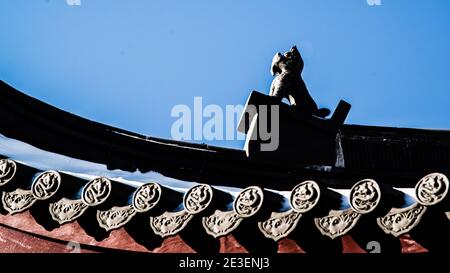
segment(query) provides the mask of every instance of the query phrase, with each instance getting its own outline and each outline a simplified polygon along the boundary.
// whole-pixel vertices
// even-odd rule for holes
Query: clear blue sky
[[[288,50],[295,43],[302,52],[305,62],[304,78],[310,92],[320,106],[334,109],[340,98],[354,105],[346,123],[402,127],[450,129],[450,0],[381,0],[382,6],[369,6],[365,0],[307,0],[277,1],[247,0],[238,1],[224,0],[187,1],[153,0],[81,0],[81,6],[68,6],[65,0],[0,0],[0,79],[30,95],[60,108],[90,119],[147,135],[169,138],[172,124],[175,120],[169,113],[175,104],[193,105],[193,96],[203,96],[203,104],[244,104],[250,90],[268,91],[272,78],[269,72],[272,57],[276,51]],[[242,141],[203,141],[209,144],[241,148]]]

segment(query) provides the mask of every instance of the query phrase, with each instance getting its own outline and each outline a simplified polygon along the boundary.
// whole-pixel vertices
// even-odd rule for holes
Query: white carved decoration
[[[61,178],[58,172],[54,171],[47,171],[40,174],[36,177],[32,183],[30,190],[25,190],[19,188],[11,192],[3,192],[2,197],[2,203],[4,208],[11,214],[22,212],[28,209],[38,200],[45,200],[49,198],[54,195],[59,188]]]
[[[445,213],[448,219],[450,220],[450,212],[447,212]]]
[[[94,179],[87,183],[83,189],[82,194],[82,199],[85,204],[89,206],[96,206],[104,202],[108,198],[111,191],[111,183],[109,179],[103,177],[99,177]]]
[[[449,181],[447,177],[443,174],[439,173],[433,173],[427,175],[420,180],[416,185],[415,189],[416,197],[419,203],[423,205],[428,206],[434,205],[442,201],[447,195],[449,187]]]
[[[159,184],[155,183],[148,183],[140,186],[134,193],[132,199],[133,208],[138,212],[143,213],[141,212],[146,212],[153,208],[159,201],[161,196],[161,188]]]
[[[114,207],[106,211],[97,211],[97,221],[101,227],[108,231],[119,228],[123,226],[130,221],[136,213],[136,211],[131,204],[127,206],[119,207]]]
[[[150,217],[150,226],[156,234],[165,237],[175,235],[183,229],[188,223],[192,219],[193,215],[199,213],[208,207],[211,202],[213,195],[213,189],[208,185],[204,184],[200,184],[189,189],[184,196],[183,201],[184,210],[177,212],[166,212],[159,216],[155,217]]]
[[[17,165],[16,164],[13,160],[5,159],[0,159],[0,186],[2,186],[6,184],[13,178],[15,174],[17,169]]]
[[[303,182],[299,184],[292,190],[290,198],[290,204],[293,210],[300,213],[304,213],[310,211],[318,202],[320,198],[320,189],[317,183],[313,181],[308,180]]]
[[[239,193],[234,202],[234,211],[241,217],[245,218],[250,217],[257,213],[261,207],[263,203],[263,193],[262,189],[256,186],[250,186]]]
[[[233,211],[223,211],[217,210],[211,215],[207,217],[203,217],[202,222],[204,228],[208,234],[216,238],[230,233],[237,228],[243,219],[253,216],[259,211],[262,206],[264,196],[262,189],[256,186],[250,186],[241,191],[237,196],[233,203]]]
[[[174,235],[181,231],[193,217],[193,215],[184,210],[177,212],[166,212],[159,216],[155,217],[150,217],[150,225],[155,234],[159,235],[164,238],[165,237]]]
[[[259,222],[258,226],[261,231],[266,237],[277,241],[288,236],[296,227],[302,215],[302,214],[293,210],[291,210],[284,212],[280,213],[276,212],[272,212],[271,218],[263,222]]]
[[[277,241],[288,236],[296,227],[303,213],[306,213],[315,207],[319,201],[320,197],[320,187],[315,181],[307,180],[294,187],[291,193],[289,201],[292,209],[284,212],[272,212],[271,216],[267,221],[257,223],[259,228],[264,235],[266,237]]]
[[[406,233],[413,229],[419,223],[421,218],[426,211],[426,207],[418,203],[416,203],[408,207],[400,209],[398,208],[393,208],[389,211],[387,215],[377,218],[377,223],[387,234],[391,234],[397,237]]]
[[[353,228],[359,219],[361,215],[351,209],[341,211],[331,210],[327,216],[319,218],[315,218],[314,220],[317,227],[322,234],[327,236],[333,239],[339,236],[345,235],[349,231]]]
[[[108,210],[104,211],[97,211],[96,217],[98,222],[101,227],[108,231],[120,228],[126,224],[138,213],[142,213],[147,211],[154,207],[159,201],[161,196],[161,187],[156,183],[149,183],[142,185],[133,193],[132,200],[132,204],[120,207],[115,206]]]
[[[365,179],[358,182],[351,188],[350,193],[349,200],[350,198],[350,204],[353,210],[357,212],[362,214],[366,214],[372,212],[378,205],[380,201],[381,196],[381,192],[379,186],[377,182],[371,179]]]
[[[49,204],[49,210],[52,218],[60,224],[62,224],[73,221],[82,215],[88,207],[81,199],[73,200],[65,198],[61,198],[58,202]]]
[[[202,223],[207,233],[215,238],[226,235],[230,233],[236,229],[244,218],[240,217],[235,211],[229,211],[223,212],[225,211],[216,210],[213,214],[207,217],[202,217]]]
[[[11,214],[13,214],[21,212],[29,208],[33,205],[36,200],[36,199],[33,195],[30,190],[17,189],[11,192],[3,192],[2,195],[2,202],[4,209],[8,211]]]
[[[49,204],[49,210],[51,215],[54,220],[61,224],[73,221],[79,217],[85,212],[88,207],[96,206],[101,204],[109,197],[111,190],[111,182],[106,178],[102,177],[98,177],[88,182],[83,188],[81,195],[81,199],[73,200],[65,198],[60,199],[58,202]]]
[[[184,201],[183,199],[184,206],[187,212],[191,214],[196,214],[202,211],[208,207],[211,202],[213,195],[213,191],[210,185],[204,184],[200,184],[189,189],[187,193],[184,196]]]
[[[31,191],[34,197],[39,200],[45,200],[49,198],[55,194],[59,188],[61,181],[61,177],[59,173],[55,171],[47,171],[38,175],[33,182],[31,187]]]

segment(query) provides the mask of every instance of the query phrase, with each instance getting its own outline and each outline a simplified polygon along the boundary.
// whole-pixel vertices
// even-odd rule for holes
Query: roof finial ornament
[[[306,86],[302,78],[301,73],[303,71],[304,63],[300,53],[295,45],[291,49],[283,54],[277,52],[273,58],[271,68],[271,72],[273,76],[276,76],[272,82],[269,95],[276,98],[281,102],[282,98],[287,98],[292,106],[298,107],[298,109],[309,114],[324,118],[330,114],[330,110],[326,108],[318,108],[316,103],[310,95]]]

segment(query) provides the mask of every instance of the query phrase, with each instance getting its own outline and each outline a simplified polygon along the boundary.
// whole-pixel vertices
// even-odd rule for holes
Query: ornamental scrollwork
[[[419,203],[426,206],[434,205],[440,202],[447,196],[449,185],[449,181],[447,177],[443,174],[439,173],[434,173],[427,175],[420,180],[416,185],[415,190],[416,197]]]
[[[128,205],[121,207],[114,207],[106,211],[97,211],[97,220],[100,226],[107,231],[120,228],[130,221],[136,212],[132,205]]]
[[[148,183],[143,185],[142,185],[137,189],[133,195],[132,200],[132,204],[135,210],[140,213],[148,211],[154,207],[159,201],[161,197],[161,188],[159,184],[155,183]]]
[[[2,195],[2,203],[5,210],[12,214],[18,213],[23,211],[29,208],[35,203],[36,199],[30,190],[17,189],[11,192],[3,192]]]
[[[111,191],[111,183],[109,179],[102,177],[98,177],[88,182],[83,189],[82,194],[82,199],[85,204],[89,206],[96,206],[104,202],[108,197]]]
[[[62,224],[76,220],[79,217],[85,212],[88,207],[81,199],[72,200],[67,198],[63,198],[57,202],[49,204],[49,210],[53,220],[54,220],[60,224]]]
[[[358,182],[351,188],[350,193],[349,200],[350,198],[350,204],[353,210],[357,212],[362,214],[366,214],[372,212],[378,205],[380,201],[381,197],[381,192],[379,186],[377,182],[371,179],[365,179]]]
[[[6,185],[15,175],[17,169],[17,165],[13,160],[7,159],[0,159],[0,186]]]
[[[354,227],[359,219],[361,215],[351,209],[341,211],[331,210],[328,215],[320,218],[315,218],[314,220],[317,227],[322,234],[327,236],[333,239],[340,236],[344,235]]]
[[[377,218],[378,225],[382,228],[385,233],[394,235],[396,237],[407,233],[411,230],[416,226],[417,226],[426,211],[426,206],[416,203],[406,208],[393,208],[389,211],[387,215]]]
[[[291,193],[290,200],[291,207],[297,212],[304,213],[310,211],[318,202],[320,198],[320,189],[317,183],[313,181],[305,181],[295,186]]]
[[[194,216],[184,210],[177,212],[166,212],[159,216],[155,217],[150,217],[150,225],[155,234],[159,235],[164,238],[164,237],[171,236],[175,235],[183,229],[192,218]]]
[[[241,217],[247,218],[252,216],[258,212],[261,207],[263,203],[263,192],[261,188],[254,186],[250,186],[239,193],[234,202],[234,211]]]
[[[259,222],[258,225],[259,228],[266,238],[272,239],[277,241],[288,236],[296,227],[302,215],[302,214],[293,210],[288,210],[290,211],[280,213],[276,212],[272,212],[271,218],[263,222]]]
[[[55,194],[59,188],[61,181],[61,177],[59,173],[55,171],[47,171],[38,175],[33,182],[31,187],[31,191],[35,198],[39,200],[45,200],[49,198]]]
[[[207,217],[202,217],[202,223],[204,228],[208,234],[216,238],[226,235],[230,233],[237,228],[243,219],[243,218],[238,215],[235,211],[229,211],[223,212],[225,211],[216,210],[213,214]]]
[[[200,184],[189,189],[185,195],[183,200],[186,211],[191,214],[196,214],[202,211],[208,207],[213,197],[213,191],[211,186],[204,184]]]

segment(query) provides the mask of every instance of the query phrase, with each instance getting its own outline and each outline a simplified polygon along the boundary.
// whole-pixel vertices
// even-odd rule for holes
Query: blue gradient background
[[[81,0],[81,6],[68,6],[65,0],[0,0],[0,79],[31,96],[78,115],[111,125],[152,136],[171,138],[171,125],[176,120],[169,115],[175,104],[193,105],[193,96],[203,96],[203,104],[244,104],[251,89],[268,93],[272,77],[269,72],[271,60],[275,52],[288,50],[292,44],[297,44],[305,60],[304,78],[312,95],[320,106],[334,109],[340,98],[354,105],[346,123],[402,127],[450,129],[450,0],[382,0],[382,6],[369,6],[365,0],[306,0],[280,1],[244,0],[240,1],[210,0],[200,1],[140,0]],[[243,141],[202,141],[209,144],[239,148],[243,146]]]

